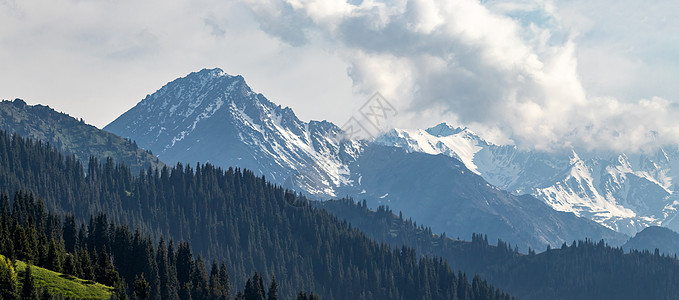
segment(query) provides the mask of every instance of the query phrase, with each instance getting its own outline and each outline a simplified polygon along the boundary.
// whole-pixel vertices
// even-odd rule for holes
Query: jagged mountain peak
[[[433,127],[426,129],[425,131],[434,136],[441,137],[443,137],[453,135],[467,130],[467,128],[465,127],[457,127],[453,125],[446,122],[443,122]]]
[[[241,76],[230,75],[218,68],[202,70],[174,80],[143,100],[110,124],[104,129],[126,136],[133,136],[142,147],[156,150],[156,154],[162,159],[170,162],[187,160],[186,151],[191,152],[191,162],[209,162],[217,165],[246,167],[278,183],[285,183],[288,187],[302,189],[314,195],[334,195],[333,188],[348,180],[344,174],[348,172],[342,162],[352,158],[357,146],[352,143],[342,144],[336,137],[341,135],[341,129],[327,121],[301,121],[290,107],[284,107],[271,102],[263,95],[252,90]]]
[[[674,193],[679,187],[676,183],[679,176],[679,152],[676,146],[670,145],[645,153],[619,153],[607,151],[568,148],[552,152],[531,151],[510,146],[495,145],[487,142],[467,129],[454,126],[448,123],[442,123],[425,130],[394,130],[377,139],[378,143],[405,148],[409,151],[448,155],[464,162],[467,167],[482,176],[492,184],[516,194],[529,193],[539,198],[556,210],[570,212],[596,221],[605,226],[630,235],[650,225],[664,225],[674,229],[679,228],[679,218],[674,218],[679,212],[679,193]]]
[[[242,77],[228,75],[217,69],[205,69],[170,82],[104,128],[123,136],[133,138],[168,162],[207,162],[223,167],[236,166],[249,169],[272,181],[318,199],[326,199],[339,196],[366,197],[373,204],[382,203],[411,212],[414,218],[432,220],[425,211],[440,214],[432,228],[450,232],[467,233],[448,221],[452,215],[463,212],[459,220],[463,222],[472,215],[498,227],[486,230],[506,236],[517,231],[516,225],[525,228],[549,228],[541,232],[530,230],[537,238],[519,237],[521,244],[534,247],[570,239],[571,235],[564,222],[574,222],[602,235],[605,230],[587,222],[581,222],[575,217],[553,212],[544,204],[535,199],[529,200],[502,194],[473,173],[479,174],[473,157],[488,144],[466,128],[459,128],[443,123],[433,135],[425,130],[414,131],[394,129],[371,142],[351,139],[342,139],[342,129],[327,121],[301,121],[295,115],[292,109],[275,104],[249,88]],[[517,221],[527,217],[518,211],[528,207],[544,212],[561,225],[535,220]],[[475,182],[466,189],[451,189],[450,182]],[[419,201],[419,212],[409,210],[410,201]],[[460,161],[441,155],[427,155],[411,152],[424,152],[455,157]],[[394,145],[394,141],[406,141],[402,144]],[[439,176],[436,182],[428,180]],[[397,148],[414,147],[407,150]]]
[[[456,127],[448,123],[442,123],[425,130],[416,130],[392,129],[384,133],[377,138],[374,142],[381,145],[401,147],[410,152],[422,152],[435,155],[442,154],[453,157],[463,162],[468,169],[477,174],[480,174],[474,160],[475,154],[484,147],[490,145],[486,141],[476,135],[471,131],[465,127]]]
[[[3,101],[3,102],[8,101],[6,102],[10,102],[17,107],[23,107],[27,106],[27,104],[23,99],[17,98],[12,101],[4,100]]]

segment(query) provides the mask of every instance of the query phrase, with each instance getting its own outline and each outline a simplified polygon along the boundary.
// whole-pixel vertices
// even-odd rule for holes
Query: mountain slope
[[[387,243],[395,247],[406,245],[413,247],[421,254],[436,255],[446,259],[452,267],[461,269],[469,274],[478,274],[489,279],[490,283],[524,299],[676,299],[679,294],[679,261],[671,256],[658,255],[645,251],[630,251],[626,253],[619,248],[613,248],[601,242],[583,241],[564,243],[559,249],[553,248],[546,251],[530,251],[527,255],[517,252],[513,245],[500,241],[494,247],[490,242],[495,242],[482,234],[473,234],[471,241],[451,239],[443,235],[432,234],[431,230],[395,214],[383,206],[374,211],[368,209],[365,204],[357,204],[350,200],[343,199],[322,202],[317,205],[343,218],[373,238]]]
[[[342,156],[351,156],[358,146],[353,143],[340,143],[334,138],[340,134],[340,129],[332,123],[312,121],[307,123],[299,120],[290,109],[273,104],[262,95],[252,91],[241,76],[232,76],[219,69],[205,69],[172,81],[109,124],[103,129],[113,133],[136,140],[141,147],[152,150],[161,159],[168,162],[208,162],[221,166],[238,166],[248,168],[278,183],[286,183],[287,187],[304,190],[313,195],[324,196],[335,196],[333,188],[345,183],[348,170],[344,167]]]
[[[654,226],[646,228],[638,233],[622,246],[626,250],[636,249],[637,250],[647,250],[652,252],[656,249],[659,249],[660,253],[665,253],[671,255],[679,253],[679,234],[667,228]]]
[[[17,99],[13,101],[0,101],[0,129],[45,142],[56,147],[62,152],[75,155],[77,159],[87,162],[91,155],[103,161],[107,157],[111,157],[117,162],[123,162],[131,168],[135,174],[141,169],[164,166],[162,162],[156,157],[144,150],[139,148],[135,143],[77,120],[69,115],[57,112],[47,106],[38,105],[32,106],[26,104],[23,100]]]
[[[12,207],[32,214],[22,215],[22,221],[28,224],[37,219],[59,233],[52,235],[60,240],[61,228],[57,222],[51,222],[39,208],[56,206],[73,214],[77,220],[90,220],[89,225],[77,230],[77,221],[70,222],[69,241],[73,248],[82,245],[110,253],[124,278],[144,273],[151,284],[163,281],[159,260],[155,260],[153,242],[142,237],[150,233],[156,240],[163,236],[170,240],[167,253],[176,253],[175,263],[180,290],[191,290],[191,297],[181,295],[180,299],[211,299],[195,292],[207,293],[208,274],[191,261],[193,252],[208,261],[224,259],[233,286],[246,286],[242,275],[257,272],[267,280],[276,275],[281,298],[292,299],[300,290],[317,292],[324,299],[454,299],[456,294],[461,299],[511,299],[476,276],[470,284],[466,276],[459,276],[442,260],[432,257],[422,257],[406,246],[396,249],[370,239],[358,230],[325,211],[306,205],[304,198],[271,183],[247,170],[217,168],[209,164],[199,165],[194,168],[182,165],[133,176],[127,167],[110,163],[90,164],[87,177],[82,176],[82,166],[78,161],[64,162],[68,160],[51,147],[15,136],[11,138],[0,130],[0,159],[10,163],[0,165],[0,179],[13,183],[8,188],[30,190],[43,197],[46,201],[35,203],[32,195],[16,198]],[[0,202],[0,210],[9,215],[9,197]],[[31,243],[24,242],[18,251],[28,256]],[[180,242],[175,251],[171,241],[188,241],[192,247],[183,247]],[[151,291],[151,299],[160,299],[161,290]],[[75,210],[67,206],[75,199],[79,205]],[[468,294],[473,288],[483,294]],[[112,226],[113,220],[126,226]],[[10,230],[1,228],[0,232],[9,234]],[[190,283],[205,282],[202,287]],[[137,228],[134,234],[128,228]]]
[[[368,145],[355,162],[350,163],[351,178],[355,185],[339,188],[339,194],[356,195],[368,199],[375,199],[378,204],[385,205],[431,227],[434,232],[444,232],[450,236],[468,237],[475,232],[487,233],[491,240],[503,239],[518,245],[524,252],[528,247],[543,249],[547,244],[556,245],[587,237],[604,239],[614,244],[622,243],[626,239],[623,235],[569,213],[555,211],[537,199],[529,195],[517,196],[493,187],[482,178],[469,170],[459,161],[443,155],[430,155],[422,153],[406,153],[404,149],[375,145]]]
[[[47,288],[52,295],[58,295],[72,299],[111,299],[113,288],[97,283],[81,279],[68,275],[56,272],[35,266],[31,266],[34,278],[36,282],[36,286],[43,288]],[[17,259],[16,264],[18,273],[20,274],[19,283],[23,282],[23,278],[27,264]]]
[[[420,222],[424,222],[435,230],[468,237],[472,231],[482,232],[514,242],[524,249],[528,247],[543,248],[548,244],[554,245],[577,238],[606,238],[616,242],[626,240],[609,230],[566,214],[555,213],[542,203],[531,198],[516,197],[499,192],[453,157],[404,152],[395,146],[386,147],[365,141],[341,139],[342,130],[330,122],[300,121],[289,108],[281,108],[249,88],[242,77],[229,75],[218,69],[205,69],[174,80],[149,96],[104,128],[114,133],[137,141],[139,145],[151,150],[166,162],[209,162],[222,167],[236,166],[250,169],[285,187],[294,189],[314,198],[322,200],[346,195],[366,199],[372,207],[385,203]],[[467,142],[467,154],[455,156],[465,162],[477,148]],[[445,141],[446,145],[462,145],[464,138]],[[455,182],[472,183],[469,187]],[[526,214],[523,210],[530,211],[536,215]],[[455,134],[467,134],[461,130]]]
[[[444,123],[426,130],[408,130],[394,129],[375,139],[377,144],[401,147],[410,152],[422,152],[432,154],[441,154],[460,159],[469,168],[497,187],[519,194],[530,193],[557,210],[572,213],[595,221],[614,230],[631,235],[647,226],[663,224],[673,228],[679,228],[679,222],[676,218],[679,199],[676,192],[677,186],[673,180],[679,173],[679,151],[676,146],[665,146],[653,152],[628,154],[603,151],[588,151],[581,149],[573,149],[551,152],[521,150],[514,146],[492,144],[465,128],[458,128]]]

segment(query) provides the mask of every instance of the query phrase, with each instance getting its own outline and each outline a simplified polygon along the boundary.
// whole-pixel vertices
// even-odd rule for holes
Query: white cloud
[[[346,74],[347,64],[329,49],[298,48],[262,32],[250,9],[240,2],[215,0],[147,1],[82,1],[58,0],[46,2],[34,0],[11,1],[0,0],[0,97],[4,99],[23,98],[29,103],[45,104],[102,127],[133,106],[144,97],[176,78],[204,68],[220,67],[231,74],[242,74],[253,88],[280,104],[293,107],[302,119],[323,118],[333,119],[334,114],[345,116],[351,113],[351,107],[344,109],[346,99],[353,99],[350,80]]]
[[[47,2],[35,0],[0,0],[0,98],[22,97],[30,103],[48,104],[101,127],[168,81],[204,67],[222,67],[226,72],[244,75],[253,88],[281,104],[291,106],[302,119],[327,119],[341,125],[374,91],[380,91],[401,111],[394,124],[403,127],[425,127],[444,120],[467,125],[499,142],[514,142],[524,147],[546,149],[571,145],[636,150],[662,143],[679,143],[676,100],[679,93],[679,42],[674,33],[679,31],[678,4],[669,1],[644,3],[629,0],[575,1],[525,0],[503,1],[444,0],[350,1],[273,0],[119,1],[59,0]]]
[[[637,150],[659,143],[677,143],[679,123],[672,118],[678,111],[668,96],[676,97],[675,87],[654,90],[644,89],[650,79],[638,76],[655,70],[667,74],[676,72],[676,68],[655,67],[641,55],[630,55],[645,52],[619,49],[621,45],[632,47],[638,42],[671,37],[671,32],[655,32],[649,35],[636,31],[637,38],[629,38],[625,33],[635,25],[615,26],[601,6],[597,11],[590,2],[577,1],[561,6],[550,1],[479,2],[468,0],[443,1],[431,0],[415,0],[404,2],[380,2],[366,1],[356,6],[339,5],[337,9],[318,9],[319,1],[289,1],[294,10],[285,18],[311,20],[303,29],[305,33],[314,32],[333,42],[350,65],[349,73],[356,92],[366,94],[379,90],[406,112],[400,120],[403,126],[425,126],[427,122],[451,118],[505,141],[509,138],[521,146],[546,150],[566,146],[613,148],[617,150]],[[627,19],[638,18],[633,2],[623,4],[609,3],[611,7],[619,7]],[[667,19],[647,21],[652,15],[643,20],[650,30],[660,23],[667,23]],[[596,37],[609,36],[615,42],[609,46],[605,40],[597,42]],[[635,95],[621,98],[621,92]]]

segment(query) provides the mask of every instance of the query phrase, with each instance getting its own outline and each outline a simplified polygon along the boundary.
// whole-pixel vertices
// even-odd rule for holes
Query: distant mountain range
[[[159,159],[147,151],[138,147],[134,141],[127,140],[120,137],[87,124],[68,115],[54,110],[48,106],[38,105],[32,106],[27,104],[21,99],[0,102],[0,129],[26,137],[48,143],[68,155],[73,155],[86,165],[91,156],[103,161],[109,156],[117,162],[123,162],[132,169],[134,175],[141,169],[146,169],[150,167],[159,167],[164,165]]]
[[[679,222],[676,218],[679,199],[676,192],[679,187],[673,179],[679,175],[679,149],[675,146],[665,146],[651,153],[638,153],[632,154],[576,149],[550,153],[524,150],[511,146],[492,144],[465,128],[458,128],[444,123],[426,130],[408,130],[394,129],[377,138],[375,143],[403,148],[410,152],[422,152],[435,155],[442,154],[459,159],[471,170],[499,188],[517,194],[531,194],[559,211],[572,212],[630,236],[648,226],[661,225],[679,230]]]
[[[443,126],[431,130],[440,137],[465,135],[467,139],[449,139],[448,152],[416,153],[425,152],[386,136],[378,138],[376,142],[340,138],[343,130],[328,121],[305,122],[298,119],[290,108],[283,108],[251,90],[242,77],[229,75],[219,69],[205,69],[172,81],[142,101],[103,129],[133,140],[142,147],[150,150],[165,162],[209,162],[222,167],[235,166],[251,169],[277,183],[302,192],[315,199],[329,199],[344,195],[367,200],[370,206],[385,205],[431,227],[435,232],[445,232],[450,236],[469,237],[473,231],[487,233],[491,240],[502,238],[524,249],[528,247],[543,249],[547,244],[556,245],[587,237],[595,239],[604,238],[614,244],[622,244],[627,237],[574,214],[556,211],[532,196],[519,196],[502,191],[477,174],[481,165],[473,165],[481,147],[473,144],[482,140],[466,130]],[[502,171],[498,170],[496,177],[501,178]],[[467,152],[460,151],[468,145]],[[506,177],[515,178],[512,173]]]
[[[42,105],[31,106],[20,100],[0,102],[0,128],[46,142],[86,162],[91,155],[102,160],[110,156],[137,169],[164,166],[152,153],[136,146],[148,147],[169,163],[198,161],[251,169],[273,181],[320,200],[349,196],[367,201],[376,211],[347,199],[312,203],[347,221],[371,237],[399,248],[404,245],[415,248],[418,255],[441,255],[450,265],[471,274],[479,274],[491,283],[524,299],[606,299],[675,298],[676,259],[652,254],[679,252],[679,234],[667,228],[646,225],[660,223],[673,225],[673,166],[677,150],[667,146],[654,155],[642,154],[627,155],[571,149],[565,152],[543,153],[492,144],[469,130],[443,123],[426,130],[390,130],[371,141],[344,139],[342,130],[330,122],[300,121],[289,108],[282,108],[251,90],[242,78],[214,69],[193,73],[169,83],[105,128],[120,131],[125,138],[103,131]],[[309,231],[316,241],[328,240],[312,231],[328,227],[300,224],[295,212],[312,211],[301,201],[282,202],[296,197],[259,180],[264,191],[237,180],[226,180],[228,193],[242,193],[241,197],[221,197],[205,174],[216,170],[210,166],[185,167],[144,176],[157,177],[156,184],[130,184],[136,178],[124,169],[102,164],[92,170],[92,178],[68,167],[81,169],[81,165],[67,164],[65,169],[53,150],[41,152],[5,136],[5,156],[11,163],[3,164],[4,180],[15,185],[8,190],[33,189],[53,207],[55,198],[64,210],[77,216],[103,210],[157,235],[173,231],[175,240],[188,238],[208,255],[247,255],[261,237],[254,228],[274,219],[284,222],[268,224],[294,235],[279,235],[281,241],[293,241]],[[263,196],[284,197],[273,203],[292,214],[278,218],[261,216],[258,210],[272,211],[270,206],[262,203],[240,206],[243,199],[259,199]],[[247,273],[255,262],[268,269],[271,262],[260,256],[244,264],[234,258],[236,273]],[[228,211],[237,207],[250,209],[220,221],[213,213],[232,216]],[[618,248],[606,247],[599,239],[623,248],[651,251],[624,253]],[[234,252],[214,243],[206,248],[206,241],[224,240]],[[632,239],[605,226],[632,233],[644,227]],[[346,244],[325,247],[347,251],[354,246]],[[643,216],[641,211],[661,211],[662,220],[655,215]],[[213,229],[222,227],[231,229],[232,238]],[[157,189],[168,194],[147,193],[166,183],[173,187]],[[330,265],[313,265],[331,274]],[[192,183],[207,184],[197,193]],[[530,247],[540,252],[549,244],[552,250],[536,254]],[[197,177],[182,184],[183,175]],[[299,249],[295,247],[272,248],[266,246],[262,249]],[[665,193],[651,193],[663,185]],[[596,197],[605,191],[604,201]],[[499,238],[505,241],[490,247]]]

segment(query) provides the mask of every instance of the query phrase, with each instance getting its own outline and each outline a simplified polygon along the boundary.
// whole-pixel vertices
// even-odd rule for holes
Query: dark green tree
[[[209,287],[210,293],[209,298],[213,300],[226,300],[226,292],[219,275],[220,271],[218,266],[215,260],[213,260],[211,268],[209,282]]]
[[[229,275],[225,264],[224,261],[222,261],[219,268],[219,279],[224,290],[224,296],[222,299],[226,300],[230,300],[231,298],[231,292]]]
[[[149,299],[150,295],[149,292],[150,288],[148,283],[144,277],[144,273],[143,275],[142,273],[140,277],[135,277],[135,280],[133,286],[134,294],[136,299],[141,300],[145,300]]]
[[[113,299],[120,300],[128,300],[129,298],[126,291],[127,287],[126,282],[124,278],[123,278],[114,286]]]
[[[278,290],[278,284],[276,280],[276,277],[274,276],[269,287],[267,295],[267,300],[277,300],[279,299]]]
[[[17,294],[17,274],[13,264],[6,256],[0,255],[0,299],[16,299],[18,295]]]
[[[65,251],[72,253],[77,249],[78,239],[78,233],[75,215],[70,214],[65,217],[63,225],[63,236],[65,248]]]
[[[63,269],[63,273],[70,275],[76,276],[78,272],[77,271],[75,258],[71,253],[65,255]]]
[[[48,269],[58,272],[62,272],[62,265],[64,250],[59,248],[59,244],[52,239],[49,244],[48,248],[46,265],[44,266]]]
[[[162,236],[158,245],[156,257],[158,269],[160,288],[159,286],[160,294],[160,298],[164,300],[175,300],[179,298],[177,291],[178,284],[176,274],[173,270],[173,266],[171,266],[168,260],[168,249]]]
[[[191,279],[192,285],[192,299],[209,299],[209,288],[207,274],[205,266],[201,256],[199,255],[194,264],[193,263],[193,267]]]
[[[22,300],[38,300],[38,295],[37,288],[35,282],[32,272],[32,267],[29,265],[27,265],[24,274],[24,278],[22,282],[22,287],[20,296]]]
[[[261,278],[259,274],[255,272],[254,276],[247,281],[245,288],[243,292],[244,298],[247,300],[266,300],[263,286]]]

